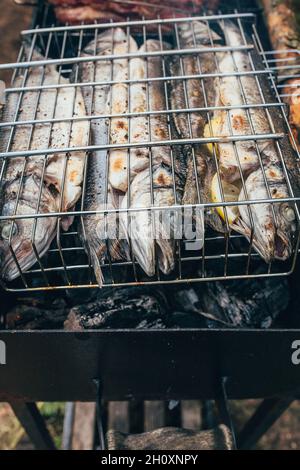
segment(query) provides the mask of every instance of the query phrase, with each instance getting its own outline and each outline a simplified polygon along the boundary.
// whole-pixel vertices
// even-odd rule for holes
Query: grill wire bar
[[[31,220],[33,224],[31,240],[37,263],[26,271],[22,271],[12,246],[12,228],[9,239],[10,249],[20,275],[18,279],[9,283],[2,283],[5,289],[11,291],[30,291],[56,289],[98,287],[91,264],[78,231],[79,222],[94,214],[133,213],[143,211],[151,212],[201,208],[206,213],[220,207],[224,210],[226,229],[225,233],[218,233],[205,226],[204,244],[201,250],[187,251],[185,239],[176,243],[176,269],[169,275],[163,275],[156,267],[156,275],[149,279],[142,271],[130,250],[130,259],[123,261],[112,261],[109,255],[103,264],[105,286],[128,286],[142,283],[160,284],[289,275],[294,269],[298,253],[300,219],[297,204],[299,198],[295,196],[286,167],[281,143],[286,134],[277,132],[269,109],[280,109],[287,127],[286,133],[292,138],[284,105],[280,100],[285,95],[280,95],[281,83],[277,84],[277,98],[270,102],[265,97],[258,78],[267,75],[271,86],[275,87],[274,75],[280,80],[280,67],[274,65],[274,55],[269,51],[264,53],[256,30],[254,14],[236,12],[228,14],[205,15],[181,18],[132,21],[91,25],[38,27],[21,32],[24,41],[19,54],[18,62],[0,65],[0,69],[12,69],[12,84],[6,88],[6,98],[12,93],[18,97],[14,119],[1,118],[0,129],[9,129],[9,138],[5,149],[0,145],[1,172],[0,176],[3,181],[7,167],[16,158],[23,158],[24,162],[15,208],[13,214],[0,216],[1,225],[5,222]],[[124,209],[110,209],[107,200],[104,209],[96,211],[83,210],[87,181],[87,164],[89,153],[96,150],[126,149],[130,161],[131,149],[148,147],[150,156],[150,170],[152,148],[162,146],[171,147],[174,201],[173,206],[155,206],[152,180],[151,185],[151,207],[128,207]],[[47,90],[55,91],[57,103],[59,90],[68,89],[76,90],[84,87],[95,88],[104,84],[112,87],[118,83],[113,74],[108,82],[96,81],[95,77],[89,82],[81,81],[78,73],[80,64],[85,62],[94,63],[104,60],[128,60],[137,57],[144,58],[148,67],[147,58],[156,57],[161,59],[163,71],[162,77],[133,79],[129,76],[123,83],[127,87],[129,104],[126,113],[113,113],[111,109],[105,114],[89,113],[85,116],[55,117],[55,106],[51,117],[37,118],[41,94]],[[219,183],[221,178],[216,147],[219,143],[232,142],[238,163],[239,159],[237,142],[254,141],[260,165],[263,172],[268,197],[261,199],[249,199],[240,165],[240,172],[245,198],[235,203],[226,201],[222,190],[222,202],[203,203],[196,171],[195,146],[208,144],[212,145]],[[40,210],[42,191],[40,187],[35,213],[17,214],[27,164],[30,157],[42,157],[44,176],[49,159],[53,154],[62,155],[64,159],[62,180],[64,189],[68,161],[71,154],[75,155],[84,152],[84,173],[81,199],[68,211],[64,211],[62,197],[59,210],[45,213]],[[130,132],[126,143],[97,145],[71,146],[71,134],[74,123],[103,119],[122,118],[146,117],[150,129],[150,117],[162,115],[167,117],[169,134],[166,139],[142,142],[130,142]],[[263,262],[253,246],[253,205],[271,203],[275,221],[275,203],[290,202],[295,209],[298,227],[291,256],[287,261]],[[161,51],[139,53],[113,54],[101,57],[94,54],[82,57],[82,50],[91,40],[95,40],[104,29],[121,27],[141,44],[150,37],[160,40]],[[174,174],[174,148],[188,144],[192,149],[197,188],[198,200],[196,204],[180,205],[176,199],[176,184]],[[282,166],[290,196],[273,200],[264,172],[263,161],[258,145],[259,141],[274,141]],[[209,43],[204,52],[213,54],[216,64],[216,73],[205,73],[200,65],[203,48],[198,46],[194,35],[194,48],[181,48],[178,30],[180,24],[187,23],[193,32],[195,21],[201,21],[206,24]],[[212,77],[219,82],[221,78],[233,76],[238,80],[244,103],[236,105],[219,106],[209,103],[205,80]],[[148,93],[148,105],[145,111],[132,112],[130,102],[130,84],[144,84],[147,91],[150,83],[159,82],[163,84],[165,96],[165,110],[150,110]],[[211,130],[213,113],[217,110],[226,111],[230,132],[226,138],[218,136],[204,137],[194,136],[191,129],[191,114],[198,112],[205,113]],[[220,25],[228,18],[238,26],[245,43],[238,47],[232,47],[216,45],[211,34],[211,25]],[[49,217],[57,217],[56,237],[46,255],[40,256],[35,245],[38,220]],[[252,235],[249,241],[230,229],[227,210],[230,206],[246,206],[249,214]],[[222,74],[218,69],[217,53],[222,52],[233,56],[238,51],[248,54],[251,70],[240,71],[235,63],[235,71]],[[232,109],[243,109],[248,117],[251,131],[248,135],[235,135],[231,127],[229,114]],[[197,108],[190,108],[185,85],[192,79],[200,80],[206,106]],[[69,124],[69,143],[62,147],[50,146],[51,129],[60,122]],[[186,115],[189,123],[189,138],[174,138],[170,125],[173,116],[180,113]],[[170,103],[170,81],[182,83],[185,93],[185,102],[183,108],[173,109]],[[248,102],[241,78],[247,76],[254,77],[260,93],[261,102],[253,104]],[[271,131],[265,134],[256,133],[252,122],[251,111],[256,108],[265,111]],[[33,117],[23,120],[19,117],[25,95],[32,92],[37,94]],[[48,138],[48,147],[35,149],[31,147],[32,134],[40,126],[45,126]],[[23,127],[30,128],[28,141],[22,150],[14,150],[13,143],[16,130]],[[171,57],[178,57],[180,64],[180,74],[169,76],[165,63]],[[197,57],[197,73],[193,75],[186,74],[184,68],[184,57]],[[48,65],[56,65],[59,75],[56,83],[44,83]],[[267,68],[256,70],[251,58],[252,50],[257,50],[263,57]],[[28,76],[37,66],[43,70],[39,84],[28,85]],[[69,231],[62,230],[61,223],[64,216],[75,217]],[[33,59],[35,47],[42,53],[43,59]],[[164,40],[172,42],[172,50],[164,50]],[[72,77],[72,83],[64,83],[63,79]],[[130,203],[130,182],[127,198]],[[73,111],[76,105],[74,92]],[[18,86],[13,86],[18,77]]]

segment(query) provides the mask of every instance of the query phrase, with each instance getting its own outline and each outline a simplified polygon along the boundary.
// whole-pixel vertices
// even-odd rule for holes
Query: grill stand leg
[[[228,400],[227,389],[228,377],[222,377],[221,382],[219,386],[219,395],[216,400],[216,404],[221,420],[228,428],[231,431],[233,443],[233,449],[237,449],[235,430],[233,424],[232,418],[230,412]]]
[[[201,425],[202,430],[206,430],[214,428],[216,425],[216,420],[214,406],[214,401],[212,400],[203,400],[202,403],[201,415],[202,421],[202,427]]]
[[[102,416],[102,385],[100,381],[101,380],[95,379],[94,382],[96,389],[97,394],[96,397],[96,422],[99,438],[99,450],[105,450],[105,440],[103,427]]]
[[[251,449],[258,441],[269,429],[282,414],[289,408],[290,404],[294,401],[294,397],[275,397],[277,398],[266,399],[261,403],[244,427],[238,437],[238,449]]]
[[[73,402],[67,402],[65,406],[64,424],[63,427],[62,448],[64,450],[71,450],[72,444],[72,438],[74,421],[75,403]]]
[[[20,422],[29,437],[37,450],[55,450],[55,445],[52,439],[46,426],[45,421],[35,403],[17,402],[10,402],[10,405],[15,414],[17,418]]]

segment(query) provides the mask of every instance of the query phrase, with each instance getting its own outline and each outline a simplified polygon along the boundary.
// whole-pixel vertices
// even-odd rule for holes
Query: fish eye
[[[295,219],[296,218],[295,213],[292,207],[288,206],[284,208],[284,215],[285,219],[289,222],[293,222]]]
[[[17,226],[15,222],[11,223],[13,224],[9,223],[5,224],[2,228],[1,232],[1,236],[3,239],[8,240],[10,236],[10,235],[12,229],[12,236],[16,235],[17,231]]]

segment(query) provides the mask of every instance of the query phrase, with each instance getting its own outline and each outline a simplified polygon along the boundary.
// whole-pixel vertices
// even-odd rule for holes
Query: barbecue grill
[[[274,421],[297,395],[300,376],[298,367],[292,363],[293,344],[299,337],[299,329],[242,330],[238,329],[194,329],[167,330],[115,330],[68,332],[62,330],[42,331],[27,331],[5,330],[0,332],[0,338],[6,345],[6,365],[1,366],[0,383],[0,400],[11,402],[27,429],[41,427],[35,411],[29,406],[19,407],[20,402],[76,400],[87,401],[104,398],[109,400],[152,399],[221,399],[227,408],[227,399],[268,397],[241,436],[240,446],[250,446]],[[171,279],[166,279],[159,273],[155,279],[143,279],[132,259],[128,264],[125,281],[119,282],[119,267],[107,261],[107,267],[111,277],[106,287],[148,282],[153,284],[234,279],[241,279],[256,276],[254,269],[259,259],[252,246],[238,235],[229,232],[224,235],[212,234],[205,231],[205,250],[191,257],[183,255],[184,246],[178,247],[177,270]],[[3,286],[10,291],[21,291],[86,287],[96,287],[91,267],[76,229],[75,223],[68,233],[58,230],[59,235],[51,247],[47,261],[43,258],[16,283]],[[32,45],[38,45],[45,56],[45,62],[52,60],[59,65],[62,74],[70,75],[72,64],[77,63],[81,48],[93,37],[96,31],[117,24],[99,25],[62,26],[56,24],[51,7],[39,1],[31,30],[23,31],[22,36]],[[197,17],[207,22],[221,21],[228,14],[244,32],[251,33],[252,43],[244,45],[244,50],[250,52],[252,47],[258,48],[266,65],[266,70],[253,70],[252,75],[258,78],[260,73],[266,73],[275,89],[273,58],[271,51],[263,52],[256,26],[256,15],[260,12],[249,1],[249,8],[236,10],[238,4],[228,1],[226,7],[216,16],[196,12]],[[296,264],[299,239],[298,234],[291,259],[286,263],[271,263],[265,266],[264,276],[279,276],[293,273],[289,281],[293,292],[292,307],[297,313],[297,284],[299,276]],[[136,25],[141,31],[134,34],[145,35],[150,24],[157,28],[159,39],[164,36],[162,26],[168,24],[173,32],[181,19],[167,20],[155,19],[133,23],[125,21],[120,25],[128,30]],[[22,45],[18,62],[0,67],[12,68],[15,76],[34,64]],[[283,104],[279,101],[280,86],[276,101],[267,104],[262,97],[261,108],[280,107],[290,134]],[[72,213],[77,219],[87,215],[81,208],[82,200]],[[266,138],[274,140],[280,151],[280,135],[271,132]],[[192,264],[197,267],[192,276],[185,273],[184,266]],[[288,200],[295,205],[298,220],[297,199],[292,193]],[[198,206],[207,210],[215,204],[203,205],[200,200]],[[1,157],[14,158],[13,153],[8,150]],[[49,447],[49,442],[43,435],[41,444]],[[13,122],[8,125],[13,129],[19,123]],[[27,150],[22,153],[25,157],[33,152]],[[25,81],[18,93],[24,93]],[[169,144],[176,146],[177,142],[171,139]],[[36,218],[44,216],[37,211]],[[45,155],[51,153],[45,148]],[[56,213],[58,220],[62,214]],[[215,251],[210,251],[213,243]]]
[[[48,7],[38,14],[34,28],[22,32],[23,43],[16,63],[2,64],[0,68],[10,68],[13,72],[12,81],[22,73],[22,86],[5,89],[7,93],[18,93],[20,108],[25,91],[35,91],[39,97],[41,90],[81,87],[88,85],[78,81],[78,63],[89,61],[113,60],[157,56],[162,58],[163,76],[156,79],[164,83],[166,109],[161,111],[147,111],[139,113],[128,112],[120,115],[110,113],[100,116],[75,116],[67,120],[70,124],[70,133],[74,122],[115,117],[130,118],[141,115],[149,117],[158,114],[165,114],[169,118],[175,113],[187,114],[189,120],[192,109],[186,101],[184,109],[174,110],[169,107],[168,85],[170,79],[180,81],[185,85],[189,76],[184,73],[183,58],[192,53],[202,54],[194,38],[194,49],[182,49],[178,34],[178,25],[188,23],[192,31],[195,20],[205,21],[208,27],[221,24],[224,19],[230,19],[238,26],[245,44],[237,48],[216,45],[207,29],[211,44],[205,50],[209,52],[227,51],[228,55],[240,49],[248,54],[252,70],[247,72],[237,70],[231,74],[238,78],[245,104],[238,106],[247,112],[251,130],[250,135],[236,135],[232,130],[226,141],[232,142],[238,159],[237,142],[254,139],[260,164],[263,170],[263,163],[257,143],[262,140],[274,140],[283,167],[286,185],[289,191],[289,197],[274,200],[266,177],[267,199],[253,199],[248,197],[236,202],[227,202],[221,189],[222,202],[203,203],[197,182],[198,199],[197,204],[181,205],[176,201],[177,184],[173,175],[174,204],[170,206],[154,206],[153,182],[150,189],[152,202],[150,207],[142,207],[112,208],[106,199],[103,209],[96,212],[105,215],[149,211],[155,225],[155,214],[175,211],[182,216],[188,210],[194,215],[196,210],[206,213],[222,207],[225,218],[225,233],[217,233],[205,227],[203,248],[192,248],[189,240],[176,241],[176,259],[174,271],[169,275],[162,274],[157,267],[155,276],[148,278],[140,268],[133,254],[130,241],[129,258],[124,261],[112,261],[108,255],[102,267],[105,286],[134,285],[144,283],[152,284],[192,282],[257,277],[257,265],[261,266],[259,277],[288,275],[294,270],[299,242],[299,229],[294,236],[292,253],[287,261],[272,261],[263,264],[253,245],[253,209],[255,205],[270,202],[274,210],[277,203],[288,202],[293,205],[299,223],[297,200],[286,167],[282,142],[284,135],[276,131],[269,109],[280,108],[286,124],[286,134],[293,140],[284,107],[277,96],[272,103],[264,96],[259,77],[266,74],[275,90],[275,84],[271,68],[255,69],[251,53],[255,48],[266,62],[255,24],[256,16],[250,12],[236,12],[197,16],[190,18],[160,19],[74,26],[58,25],[45,26],[49,13]],[[66,212],[55,212],[41,213],[39,196],[35,214],[17,215],[18,197],[16,201],[14,214],[7,216],[1,215],[0,221],[8,221],[29,218],[33,224],[31,239],[37,263],[26,272],[22,271],[11,243],[13,224],[11,225],[10,248],[20,275],[17,281],[4,284],[6,289],[12,291],[24,291],[44,289],[59,289],[97,286],[90,260],[84,249],[88,244],[84,238],[78,235],[79,226],[96,211],[86,211],[84,204],[86,189],[86,174],[85,170],[81,199],[73,210]],[[81,151],[85,152],[87,162],[88,152],[100,148],[105,150],[126,149],[130,163],[130,149],[146,147],[150,149],[162,145],[171,146],[171,154],[180,145],[191,145],[195,169],[196,165],[194,145],[199,144],[216,144],[225,140],[221,136],[199,137],[191,136],[187,139],[174,138],[169,124],[168,140],[147,142],[143,146],[138,141],[121,144],[91,145],[82,147],[31,149],[31,132],[26,150],[14,151],[11,146],[15,129],[19,126],[31,126],[31,130],[41,125],[45,126],[45,132],[50,132],[53,124],[64,120],[57,118],[36,119],[38,99],[33,120],[22,121],[18,119],[19,109],[15,115],[15,121],[3,121],[0,126],[10,129],[10,138],[6,149],[0,155],[7,162],[16,157],[43,156],[44,162],[52,154],[64,155],[66,169],[69,151],[74,155]],[[140,42],[153,37],[160,40],[161,52],[130,53],[121,55],[81,57],[81,52],[86,44],[108,27],[114,28],[121,27]],[[69,78],[71,74],[77,78],[77,82],[68,84],[62,83],[45,84],[42,77],[41,84],[34,86],[26,85],[29,68],[56,64],[61,76]],[[40,257],[36,245],[37,221],[43,217],[57,217],[57,236],[46,256]],[[249,242],[243,237],[230,229],[226,208],[243,205],[248,208],[252,234]],[[248,74],[255,78],[261,97],[261,102],[254,105],[247,102],[240,77]],[[258,135],[253,127],[250,112],[254,107],[265,110],[272,132]],[[165,63],[170,56],[179,57],[183,74],[173,77],[168,76]],[[228,113],[237,106],[211,106],[207,105],[201,111],[206,111],[210,128],[213,110],[225,109]],[[201,80],[206,101],[205,76],[221,77],[222,73],[204,74],[198,58],[199,73],[193,76]],[[61,218],[66,215],[74,216],[74,223],[66,233],[60,227]],[[147,87],[152,78],[134,80],[129,77],[123,84],[144,83]],[[37,60],[33,57],[33,49],[37,47],[45,58]],[[213,145],[219,184],[221,180],[215,145]],[[173,43],[173,50],[164,49],[164,38]],[[21,178],[18,193],[19,197],[25,178]],[[247,195],[244,178],[242,178],[244,194]],[[127,197],[130,202],[130,182]],[[95,82],[90,82],[88,86],[95,87]],[[112,79],[110,85],[117,83]],[[172,166],[174,172],[174,154]]]

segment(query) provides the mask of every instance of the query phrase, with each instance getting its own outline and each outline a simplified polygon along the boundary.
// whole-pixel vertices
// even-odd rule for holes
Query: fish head
[[[8,217],[13,215],[24,216],[24,218],[10,219],[0,221],[0,266],[1,276],[5,281],[10,281],[16,278],[20,275],[20,271],[24,272],[34,265],[37,260],[37,255],[42,257],[49,247],[51,242],[54,238],[57,221],[56,217],[45,217],[39,218],[29,217],[37,214],[36,208],[38,196],[38,182],[34,176],[30,176],[25,178],[23,189],[18,195],[18,188],[19,184],[16,180],[5,185],[3,202],[1,216]],[[57,209],[53,202],[53,197],[47,188],[43,188],[40,204],[39,212],[48,212]],[[18,203],[16,208],[16,202],[18,198]],[[47,201],[48,205],[44,208]]]
[[[294,234],[297,228],[296,221],[296,215],[292,205],[287,202],[276,201],[276,199],[286,198],[288,195],[287,186],[283,183],[280,172],[274,167],[265,172],[268,179],[273,175],[273,181],[269,180],[269,188],[272,198],[274,198],[274,203],[254,203],[249,206],[243,205],[239,206],[240,217],[234,223],[232,227],[251,241],[254,247],[265,260],[267,263],[274,259],[285,260],[289,258],[292,252]],[[246,187],[249,200],[269,199],[269,195],[266,189],[263,174],[259,168],[249,176],[246,182]],[[245,200],[243,189],[238,200]]]
[[[291,256],[293,248],[293,242],[295,234],[297,230],[296,213],[294,209],[290,203],[286,202],[282,202],[274,205],[275,216],[277,224],[277,229],[275,239],[275,258],[285,260]]]
[[[274,245],[276,231],[271,209],[268,204],[252,204],[249,208],[245,206],[239,206],[240,216],[232,225],[232,228],[239,233],[245,236],[260,255],[266,262],[270,262],[274,256],[275,244]]]
[[[265,260],[269,263],[273,258],[284,261],[292,255],[294,234],[296,230],[296,225],[295,220],[296,218],[294,209],[287,203],[275,203],[273,204],[262,204],[263,207],[259,208],[259,204],[253,205],[251,208],[253,219],[254,230],[253,235],[253,245]]]

